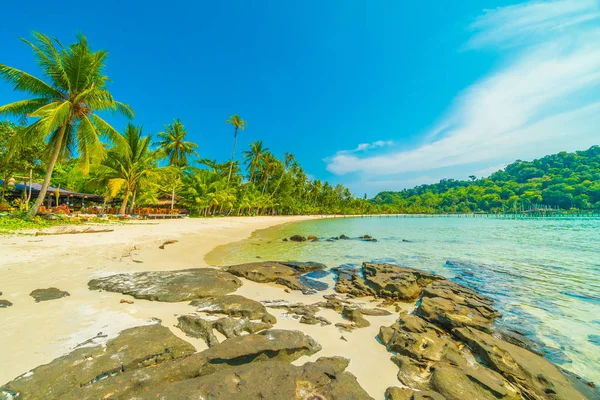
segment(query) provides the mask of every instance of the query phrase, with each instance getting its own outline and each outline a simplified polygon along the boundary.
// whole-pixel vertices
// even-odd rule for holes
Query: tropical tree
[[[230,116],[226,123],[234,126],[234,144],[232,153],[230,170],[228,175],[227,184],[230,181],[232,173],[235,154],[236,146],[237,142],[238,130],[244,130],[247,122],[242,119],[238,114],[233,114],[235,115]]]
[[[243,158],[246,163],[248,172],[250,173],[250,182],[253,183],[263,155],[270,149],[263,147],[263,140],[257,140],[250,144],[250,149],[243,152]]]
[[[157,165],[158,154],[150,149],[151,137],[142,135],[142,128],[136,127],[128,123],[124,136],[109,151],[107,156],[98,167],[97,171],[97,179],[107,185],[110,191],[110,196],[114,197],[122,190],[124,190],[123,198],[120,210],[120,214],[125,214],[130,195],[134,194],[134,202],[136,190],[146,183],[155,180],[157,171]]]
[[[187,130],[185,128],[180,119],[175,119],[173,123],[165,126],[165,131],[157,133],[160,140],[156,143],[165,154],[169,165],[179,167],[185,167],[189,165],[188,156],[198,155],[195,149],[199,146],[195,143],[190,141],[186,141]]]
[[[119,112],[128,117],[133,117],[133,113],[129,106],[114,100],[106,86],[109,79],[103,73],[108,52],[102,50],[93,52],[84,36],[78,34],[76,42],[66,47],[62,46],[59,41],[37,32],[33,32],[34,41],[22,40],[32,48],[45,79],[41,79],[18,69],[0,63],[0,76],[14,87],[14,90],[28,93],[32,98],[11,103],[0,107],[0,114],[23,118],[31,117],[36,119],[17,138],[22,143],[27,143],[41,137],[48,141],[48,148],[51,153],[46,169],[46,175],[38,196],[28,215],[35,215],[44,201],[55,164],[61,155],[67,155],[71,149],[76,148],[83,170],[87,171],[91,161],[102,159],[105,153],[104,147],[100,139],[104,137],[118,142],[120,136],[116,130],[95,112],[108,110]]]

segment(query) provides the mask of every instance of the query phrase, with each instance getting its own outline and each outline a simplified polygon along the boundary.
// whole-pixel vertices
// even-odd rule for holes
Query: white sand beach
[[[204,341],[188,337],[176,327],[177,316],[195,311],[187,302],[167,303],[134,299],[121,294],[88,290],[87,282],[93,278],[126,272],[172,270],[206,266],[205,255],[217,246],[245,239],[255,230],[316,217],[232,217],[228,218],[174,220],[135,223],[115,226],[113,232],[48,236],[0,236],[0,289],[3,299],[11,301],[14,305],[0,311],[0,352],[2,359],[0,366],[0,383],[7,382],[39,365],[46,363],[73,350],[77,345],[99,335],[113,337],[123,329],[151,323],[158,319],[175,334],[191,343],[200,351],[206,348]],[[398,314],[381,317],[367,317],[371,323],[370,327],[342,333],[333,324],[344,321],[338,313],[325,309],[319,314],[332,322],[330,326],[306,325],[284,315],[285,310],[269,309],[279,320],[274,328],[300,330],[313,337],[324,348],[313,356],[300,358],[294,364],[301,364],[320,357],[337,355],[352,359],[347,370],[356,376],[361,386],[374,398],[382,398],[386,388],[400,385],[396,377],[397,368],[390,360],[390,354],[375,339],[380,326],[393,324]],[[324,300],[321,295],[304,295],[299,292],[286,293],[281,286],[260,284],[243,279],[243,286],[235,293],[257,300],[284,300],[309,304]],[[70,292],[70,297],[38,303],[29,295],[34,289],[53,287]],[[178,240],[162,249],[158,247],[168,240]],[[121,299],[132,300],[133,304],[121,303]]]

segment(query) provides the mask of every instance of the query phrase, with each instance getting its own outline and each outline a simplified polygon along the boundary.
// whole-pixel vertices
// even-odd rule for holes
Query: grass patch
[[[65,225],[79,225],[85,223],[108,223],[108,220],[97,218],[84,218],[74,217],[70,218],[59,214],[55,215],[56,219],[49,219],[41,216],[29,217],[21,213],[13,213],[4,216],[0,216],[0,234],[5,234],[18,233],[27,230],[37,230]]]

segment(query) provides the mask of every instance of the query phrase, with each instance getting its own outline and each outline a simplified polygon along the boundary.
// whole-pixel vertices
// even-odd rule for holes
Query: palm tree
[[[252,143],[251,142],[250,149],[243,152],[244,161],[246,162],[248,170],[250,173],[250,182],[254,184],[255,175],[261,161],[262,156],[270,149],[263,147],[263,141],[259,140]]]
[[[175,119],[173,123],[165,126],[165,131],[158,133],[160,140],[156,143],[165,154],[170,168],[166,173],[172,183],[171,192],[171,209],[174,209],[176,187],[180,180],[181,170],[189,165],[188,158],[189,155],[199,155],[195,150],[198,145],[193,142],[185,141],[187,131],[179,119]]]
[[[83,169],[87,172],[90,162],[102,158],[106,152],[99,138],[105,137],[117,142],[120,137],[116,130],[96,114],[97,111],[117,111],[132,119],[133,113],[129,106],[114,100],[107,88],[108,77],[103,74],[107,52],[103,50],[92,52],[85,37],[81,35],[77,35],[77,42],[63,48],[59,41],[34,31],[34,42],[21,39],[31,47],[42,70],[45,80],[40,79],[18,69],[0,63],[0,76],[14,86],[14,90],[29,93],[32,98],[11,103],[0,107],[0,114],[22,118],[33,117],[37,120],[29,125],[18,138],[19,142],[26,143],[40,137],[48,140],[48,145],[51,155],[47,165],[45,178],[35,203],[27,215],[32,216],[37,213],[45,198],[55,164],[61,155],[66,155],[71,148],[76,148]]]
[[[226,123],[234,126],[234,143],[231,160],[231,164],[229,174],[227,181],[227,184],[229,184],[233,168],[233,164],[235,155],[236,144],[237,142],[238,130],[244,130],[247,123],[237,114],[233,114],[235,115],[230,116]]]
[[[286,151],[284,161],[284,165],[283,163],[284,168],[276,187],[271,195],[272,198],[275,195],[281,184],[283,179],[287,173],[290,167],[295,161],[294,155]]]
[[[187,133],[187,131],[179,119],[175,119],[173,123],[165,126],[165,131],[157,133],[160,139],[156,144],[165,152],[169,165],[179,167],[185,167],[189,165],[188,160],[188,155],[198,155],[195,150],[198,146],[195,142],[185,141]]]
[[[107,185],[110,190],[111,197],[114,197],[118,192],[124,188],[124,192],[123,199],[119,213],[124,214],[126,210],[128,201],[131,194],[135,192],[137,188],[141,186],[148,181],[155,180],[156,166],[158,154],[150,150],[151,136],[142,136],[142,129],[128,124],[122,141],[118,142],[114,147],[109,150],[108,155],[102,162],[97,171],[99,180]]]

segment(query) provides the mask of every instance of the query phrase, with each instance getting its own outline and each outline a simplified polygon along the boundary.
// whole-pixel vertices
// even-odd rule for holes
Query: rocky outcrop
[[[323,264],[312,262],[269,262],[261,262],[244,264],[225,267],[225,270],[234,275],[242,277],[260,283],[273,282],[287,287],[293,290],[300,290],[306,294],[327,289],[328,285],[324,283],[310,278],[306,275],[327,267]]]
[[[257,322],[251,321],[247,318],[242,318],[236,319],[227,317],[214,320],[208,320],[196,315],[184,315],[178,317],[178,323],[177,327],[183,331],[187,336],[204,339],[209,347],[219,344],[219,341],[212,330],[218,331],[228,339],[239,336],[245,333],[251,334],[272,328],[271,324],[263,322]]]
[[[150,300],[168,302],[178,302],[213,296],[221,296],[234,291],[242,285],[241,281],[231,274],[220,270],[208,268],[195,268],[186,270],[172,271],[157,271],[119,274],[92,280],[87,284],[90,290],[102,290],[130,295],[136,298]]]
[[[80,348],[45,365],[40,366],[8,383],[0,388],[0,394],[10,395],[18,399],[37,400],[63,399],[67,394],[80,388],[92,385],[100,381],[115,375],[136,371],[143,368],[159,364],[186,356],[195,352],[194,347],[171,333],[169,329],[160,325],[150,325],[126,330],[114,339],[108,341],[105,346],[100,345],[92,347]]]
[[[565,399],[582,400],[586,398],[575,389],[567,377],[553,364],[541,357],[525,349],[506,342],[476,329],[466,327],[455,329],[453,332],[457,337],[468,345],[476,355],[480,357],[488,366],[501,374],[518,387],[525,397],[529,399]]]
[[[36,302],[48,301],[58,299],[65,297],[70,296],[70,294],[57,288],[52,287],[45,289],[37,289],[31,292],[30,296],[34,298]]]
[[[261,370],[267,366],[269,362],[276,362],[282,372],[289,363],[304,355],[311,355],[320,350],[320,346],[311,338],[298,331],[268,330],[259,333],[231,338],[204,351],[146,368],[114,374],[59,396],[53,396],[52,386],[43,398],[50,400],[56,399],[67,400],[128,399],[171,398],[175,399],[188,398],[200,398],[193,391],[184,396],[183,388],[189,383],[193,387],[194,379],[235,370],[245,365],[252,365],[257,375],[261,376]],[[283,385],[287,380],[284,375],[273,381],[258,379],[256,384],[266,389],[275,385]],[[211,382],[220,382],[215,388],[229,383],[222,381],[222,374],[219,379]],[[249,398],[242,394],[232,398]],[[176,388],[174,392],[168,391],[171,385]],[[233,382],[238,382],[233,371]]]
[[[299,235],[294,235],[290,237],[289,240],[295,242],[303,242],[307,241],[307,238],[305,236]]]
[[[417,391],[409,388],[389,387],[385,393],[385,400],[446,400],[445,397],[438,393],[430,391]]]
[[[10,301],[6,300],[0,300],[0,308],[6,308],[12,306],[12,303]]]
[[[452,338],[449,333],[417,316],[404,314],[391,327],[382,327],[378,336],[379,341],[384,344],[389,351],[396,353],[391,360],[399,366],[398,378],[401,383],[410,388],[433,392],[449,400],[484,399],[521,399],[518,390],[499,374],[477,363],[472,355],[463,345]],[[396,398],[401,398],[400,394],[396,394]]]
[[[189,304],[197,308],[196,311],[211,314],[223,314],[235,317],[244,317],[253,320],[261,320],[266,323],[271,324],[276,324],[276,318],[272,315],[268,313],[264,305],[258,302],[239,295],[224,295],[226,296],[211,297],[195,300]]]
[[[446,329],[450,329],[467,326],[474,327],[489,332],[495,319],[501,316],[492,306],[493,302],[471,289],[453,282],[444,280],[434,282],[428,287],[423,290],[423,296],[420,304],[416,311],[416,314]]]
[[[365,319],[360,309],[353,307],[345,306],[342,311],[342,317],[346,319],[351,321],[356,328],[361,328],[370,326],[369,321]]]
[[[320,324],[322,325],[329,325],[332,323],[324,318],[316,315],[321,309],[316,305],[307,305],[300,303],[293,303],[273,301],[268,301],[264,302],[267,307],[286,310],[288,315],[291,315],[299,319],[300,324],[301,323],[312,325]]]
[[[422,288],[432,283],[433,281],[444,280],[443,277],[411,268],[388,264],[383,264],[363,263],[361,270],[362,276],[358,271],[347,268],[338,268],[334,270],[338,275],[335,290],[340,293],[347,293],[355,297],[364,296],[376,296],[406,301],[418,298],[422,292]]]
[[[279,361],[269,361],[238,366],[194,379],[171,383],[167,383],[151,390],[148,394],[160,393],[160,398],[165,400],[172,399],[191,398],[220,400],[241,399],[303,399],[307,400],[340,399],[365,400],[372,399],[360,386],[353,375],[344,371],[349,361],[338,357],[331,358],[319,358],[316,362],[307,363],[301,366],[296,366]],[[142,392],[139,397],[146,398],[146,393]]]

